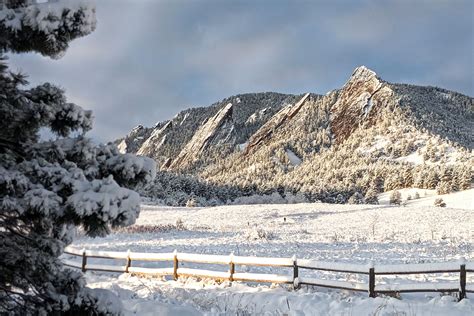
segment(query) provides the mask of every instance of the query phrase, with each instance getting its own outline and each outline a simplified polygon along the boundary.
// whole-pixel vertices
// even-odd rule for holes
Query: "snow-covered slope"
[[[136,226],[102,238],[81,238],[74,242],[73,247],[92,249],[146,252],[169,252],[177,249],[184,252],[228,255],[231,251],[238,255],[305,258],[326,261],[366,264],[371,261],[377,264],[399,264],[456,261],[463,257],[469,260],[474,260],[472,228],[474,224],[473,209],[440,208],[410,205],[403,207],[359,205],[295,204],[285,205],[227,206],[211,208],[173,208],[144,205]],[[389,314],[395,311],[411,315],[466,315],[473,310],[472,298],[458,303],[455,298],[434,293],[418,294],[402,294],[401,300],[388,297],[369,299],[365,293],[302,287],[298,292],[284,286],[248,285],[237,282],[232,284],[186,279],[165,282],[158,278],[146,279],[123,275],[119,277],[87,272],[88,286],[108,288],[120,295],[130,313],[152,313],[157,310],[191,313],[187,315],[224,315],[237,313],[280,315],[284,314],[305,315],[351,314],[356,315]],[[377,282],[446,282],[458,280],[458,274],[431,274],[390,277],[378,277]],[[350,274],[335,274],[306,270],[300,272],[302,276],[315,277],[331,280],[366,282],[365,276]],[[239,272],[293,273],[291,269],[280,268],[237,266]],[[169,263],[137,262],[133,266],[164,267]],[[183,267],[204,268],[203,264],[185,263]],[[468,284],[474,283],[474,275],[468,274]]]
[[[453,193],[450,194],[438,195],[435,190],[420,189],[414,188],[407,188],[398,190],[401,194],[402,201],[403,205],[409,206],[424,207],[434,206],[435,200],[441,198],[445,202],[448,207],[452,208],[472,210],[474,213],[474,189],[467,190]],[[393,190],[391,191],[385,192],[379,195],[379,203],[382,205],[388,205],[390,200],[390,195],[392,194]],[[418,193],[419,198],[416,197]]]

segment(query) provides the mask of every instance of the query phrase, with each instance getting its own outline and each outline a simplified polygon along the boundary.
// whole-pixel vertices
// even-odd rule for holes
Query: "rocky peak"
[[[147,156],[153,156],[154,153],[158,151],[163,144],[166,138],[166,132],[173,126],[172,121],[168,121],[165,125],[160,128],[155,128],[148,139],[143,143],[137,152],[138,155]]]
[[[375,72],[364,66],[361,66],[356,68],[351,76],[342,89],[339,91],[338,96],[332,108],[331,130],[335,138],[336,142],[340,143],[349,137],[352,132],[362,124],[373,122],[378,113],[382,110],[384,104],[387,104],[388,98],[393,95],[393,91],[382,80],[378,78]]]
[[[142,125],[138,125],[131,130],[124,138],[117,141],[116,142],[118,148],[121,153],[125,153],[134,152],[139,148],[143,140],[147,138],[149,134],[151,129],[146,128]]]
[[[377,74],[373,71],[365,66],[361,65],[363,66],[356,67],[352,74],[348,82],[349,83],[355,81],[368,81],[377,78]]]
[[[134,127],[129,134],[130,135],[138,133],[144,129],[144,126],[143,125],[139,125],[135,127]]]

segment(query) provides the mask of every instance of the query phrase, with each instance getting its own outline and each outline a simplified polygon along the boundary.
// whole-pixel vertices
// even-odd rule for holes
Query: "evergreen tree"
[[[357,191],[349,198],[348,203],[351,204],[363,204],[364,202],[364,197],[361,193]]]
[[[377,192],[376,190],[371,188],[371,189],[368,190],[365,196],[365,203],[370,204],[378,204],[378,199]]]
[[[426,188],[431,189],[436,189],[437,186],[439,181],[439,177],[435,169],[431,169],[428,174],[425,183],[426,181]]]
[[[461,176],[460,183],[460,189],[463,190],[467,190],[471,188],[472,180],[473,176],[472,175],[471,167],[467,166],[466,166],[464,171]]]
[[[450,193],[451,191],[451,186],[449,182],[446,182],[442,180],[438,185],[436,191],[437,189],[437,193],[441,195]]]
[[[76,227],[80,226],[90,236],[105,235],[113,227],[133,224],[139,212],[140,197],[132,189],[153,179],[156,166],[151,159],[127,154],[122,155],[114,145],[96,145],[83,135],[92,128],[92,115],[73,103],[69,103],[61,89],[48,83],[29,89],[24,88],[27,82],[24,76],[9,72],[4,57],[0,62],[0,162],[0,314],[27,315],[68,314],[98,314],[119,313],[120,302],[106,291],[87,288],[81,272],[64,268],[59,258],[65,246],[72,242]],[[30,1],[15,0],[0,6],[0,53],[34,51],[56,58],[63,54],[70,41],[93,31],[95,24],[94,8],[79,1],[73,2],[29,5]],[[55,141],[39,141],[39,128],[48,129],[59,137]],[[73,131],[80,136],[71,137]]]
[[[406,167],[403,172],[403,187],[408,188],[412,186],[413,186],[414,182],[412,171],[412,168],[410,167]]]

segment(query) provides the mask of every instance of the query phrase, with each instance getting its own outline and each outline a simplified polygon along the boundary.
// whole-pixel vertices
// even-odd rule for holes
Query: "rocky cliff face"
[[[130,152],[148,156],[154,158],[164,171],[173,165],[173,169],[181,165],[178,161],[185,157],[193,157],[193,153],[185,154],[186,150],[194,150],[195,146],[187,145],[197,142],[199,138],[197,134],[203,135],[210,132],[213,136],[206,141],[206,145],[202,149],[206,157],[210,157],[209,150],[221,153],[229,154],[242,147],[255,132],[281,109],[286,106],[295,102],[297,96],[268,92],[263,93],[253,93],[238,95],[227,98],[208,107],[188,109],[179,113],[171,120],[159,123],[153,128],[140,127],[140,136],[135,130],[131,132],[125,138],[115,141],[123,152]],[[223,124],[214,131],[205,131],[201,130],[205,124],[214,120],[218,112],[222,113],[226,112],[225,108],[229,103],[233,103],[232,108]]]
[[[351,77],[341,90],[338,91],[337,98],[332,108],[331,130],[337,143],[340,143],[347,139],[353,131],[363,124],[367,125],[373,123],[375,119],[382,109],[395,100],[391,100],[393,92],[382,80],[377,77],[376,73],[363,66],[355,69]]]
[[[229,103],[201,126],[187,145],[183,149],[173,162],[169,165],[169,169],[180,169],[185,168],[193,164],[202,153],[211,140],[216,134],[220,128],[224,125],[226,121],[230,121],[232,116],[232,111],[233,107],[232,103]]]
[[[152,129],[146,128],[141,125],[136,126],[129,134],[122,139],[116,141],[118,147],[121,153],[136,152],[140,147],[144,140],[148,138],[149,135],[152,131]]]
[[[168,121],[163,127],[154,129],[151,134],[140,147],[137,152],[138,155],[147,156],[153,156],[157,152],[158,152],[163,145],[166,140],[167,133],[173,126],[173,121]]]
[[[291,124],[291,120],[302,108],[311,94],[307,93],[295,104],[291,104],[287,106],[282,109],[277,113],[254,134],[253,134],[249,140],[245,150],[245,154],[248,154],[255,150],[260,144],[266,141],[271,138],[272,134],[280,127],[284,124]]]

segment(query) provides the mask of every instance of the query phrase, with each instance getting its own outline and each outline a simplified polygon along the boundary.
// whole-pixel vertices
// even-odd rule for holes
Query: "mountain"
[[[137,127],[117,143],[122,151],[136,153],[154,158],[161,166],[161,172],[195,177],[198,184],[194,184],[187,190],[190,197],[202,188],[226,187],[225,192],[216,193],[224,202],[228,191],[231,199],[244,195],[278,193],[283,196],[290,194],[301,194],[309,201],[319,200],[338,203],[368,201],[380,192],[411,186],[449,192],[469,188],[473,177],[474,155],[474,98],[440,88],[388,83],[378,77],[374,71],[362,66],[356,68],[344,86],[323,96],[318,94],[290,95],[271,93],[242,94],[225,99],[210,106],[185,110],[171,120],[159,123],[153,128]],[[153,196],[153,188],[147,192]]]
[[[172,162],[172,169],[180,169],[192,162],[194,155],[198,154],[198,159],[207,147],[218,147],[228,152],[232,152],[235,146],[243,143],[265,122],[283,107],[288,105],[296,100],[297,96],[268,92],[266,93],[252,93],[239,95],[227,98],[208,107],[193,108],[185,110],[179,113],[171,120],[157,123],[153,128],[136,127],[125,137],[117,141],[119,148],[124,152],[131,152],[152,157],[161,165],[169,166]],[[201,153],[190,153],[197,148]],[[227,120],[227,124],[220,124]]]

